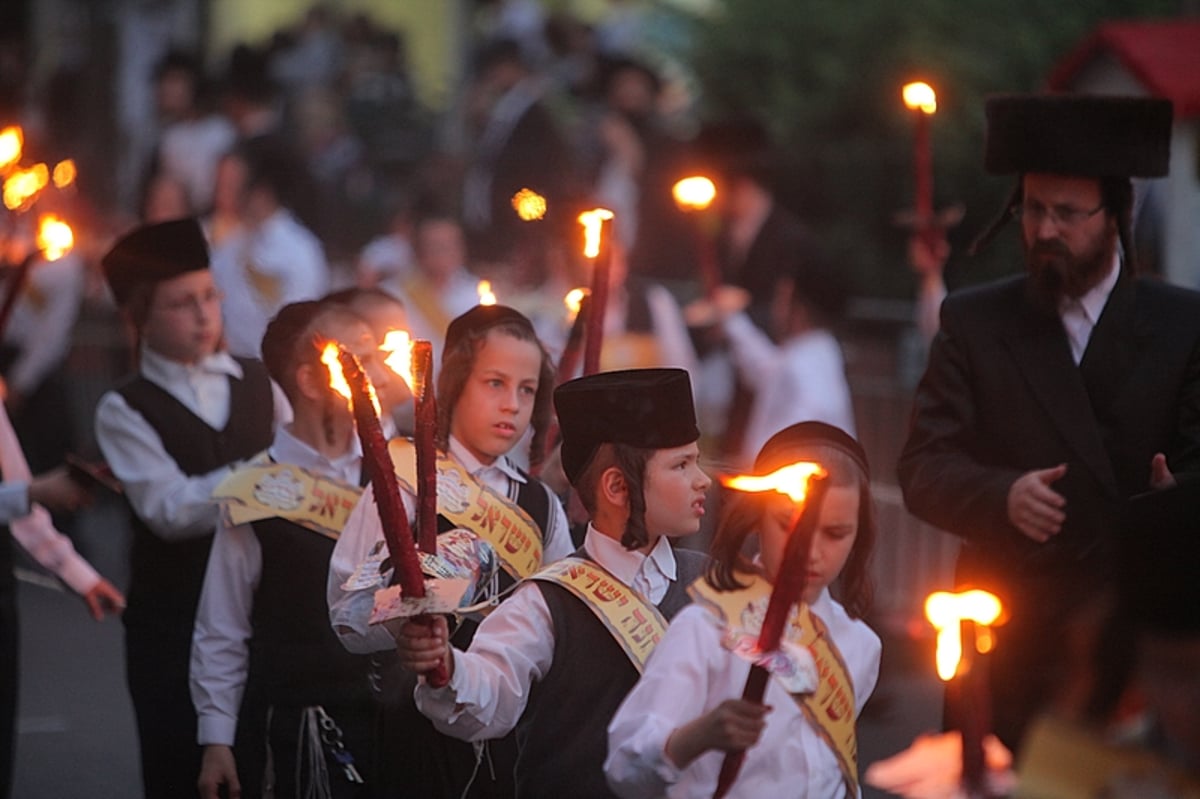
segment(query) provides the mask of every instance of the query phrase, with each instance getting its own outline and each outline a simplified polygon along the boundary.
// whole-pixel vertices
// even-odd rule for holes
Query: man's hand
[[[227,786],[227,799],[241,799],[241,787],[237,775],[235,761],[231,746],[211,744],[204,747],[200,776],[197,785],[201,799],[219,799],[219,790],[222,785]]]
[[[910,799],[958,799],[965,796],[962,786],[962,740],[959,731],[919,736],[909,748],[889,758],[875,762],[865,772],[863,782],[868,785]],[[1009,794],[1015,786],[1016,780],[1012,767],[1012,755],[995,736],[989,735],[984,738],[985,780],[990,795],[1001,796]]]
[[[1156,453],[1153,457],[1151,463],[1151,468],[1150,487],[1154,490],[1161,490],[1175,486],[1177,481],[1174,475],[1168,467],[1165,454],[1161,453]]]
[[[679,769],[685,768],[703,753],[715,750],[730,752],[748,749],[757,743],[766,725],[766,715],[772,710],[768,706],[739,699],[728,699],[706,713],[674,730],[667,740],[665,747],[666,754]]]
[[[1039,543],[1044,543],[1059,532],[1066,517],[1064,510],[1066,500],[1050,486],[1066,474],[1067,467],[1065,463],[1049,469],[1031,471],[1021,476],[1010,487],[1007,499],[1007,511],[1010,522],[1029,538]]]
[[[72,512],[90,504],[93,498],[91,492],[84,486],[72,478],[67,467],[59,466],[47,472],[34,476],[30,484],[29,493],[31,502],[37,503],[53,511]]]
[[[122,593],[106,579],[102,578],[84,594],[83,598],[94,618],[98,621],[102,621],[107,613],[116,614],[125,608],[125,599]]]
[[[430,671],[445,662],[448,677],[453,675],[453,659],[450,655],[448,624],[444,616],[438,615],[432,617],[432,624],[409,620],[397,626],[388,623],[388,628],[396,641],[396,648],[401,666],[410,671],[420,674]]]

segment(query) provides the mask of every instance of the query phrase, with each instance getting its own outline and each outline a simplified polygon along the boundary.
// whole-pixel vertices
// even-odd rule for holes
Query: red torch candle
[[[437,484],[435,435],[437,416],[435,394],[430,384],[432,380],[432,346],[429,341],[418,340],[413,343],[412,356],[413,391],[415,406],[414,445],[416,452],[417,486],[417,542],[421,551],[432,554],[437,552]]]
[[[904,86],[902,91],[905,104],[915,115],[914,161],[915,208],[917,230],[925,237],[931,236],[935,228],[933,214],[933,172],[931,130],[931,118],[937,109],[936,95],[932,87],[923,82],[914,82]]]
[[[573,375],[577,364],[584,339],[584,333],[589,315],[589,297],[586,292],[576,289],[569,293],[565,301],[570,308],[574,304],[575,314],[565,345],[556,368],[556,386],[570,379]]]
[[[369,380],[353,353],[338,346],[336,359],[349,389],[358,434],[369,473],[386,545],[393,565],[392,583],[400,585],[403,596],[416,599],[426,596],[424,577],[401,498],[394,468],[374,405]],[[436,688],[445,685],[449,678],[443,665],[426,674],[427,681]],[[413,621],[431,622],[428,616],[416,616]]]
[[[716,186],[710,178],[700,175],[684,177],[673,186],[672,193],[677,207],[689,216],[702,285],[706,296],[711,298],[722,281],[720,270],[710,237],[706,233],[701,224],[701,216],[710,206],[717,196]]]
[[[610,273],[613,214],[606,209],[598,208],[580,214],[579,221],[583,224],[585,236],[584,256],[592,260],[593,265],[591,291],[586,326],[583,374],[588,375],[599,372],[610,277]]]

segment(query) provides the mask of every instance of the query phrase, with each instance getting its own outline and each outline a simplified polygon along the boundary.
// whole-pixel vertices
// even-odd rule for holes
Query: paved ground
[[[80,600],[35,573],[22,573],[20,592],[22,664],[16,770],[13,799],[136,799],[139,795],[137,748],[131,709],[124,684],[121,624],[113,618],[99,625],[91,620]],[[882,679],[860,725],[860,757],[863,767],[906,746],[915,734],[937,728],[941,711],[940,689],[933,675],[932,658],[913,645],[886,635]],[[79,546],[114,583],[123,584],[125,576],[119,555],[126,535],[119,512],[101,507],[80,525]],[[875,799],[885,795],[867,790],[865,797]]]

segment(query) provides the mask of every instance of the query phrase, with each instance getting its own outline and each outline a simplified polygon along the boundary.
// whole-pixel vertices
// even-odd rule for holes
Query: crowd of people
[[[134,371],[102,397],[94,413],[97,445],[131,512],[130,578],[123,593],[85,564],[40,505],[68,510],[83,491],[60,466],[52,399],[36,400],[39,302],[29,295],[7,341],[27,356],[8,376],[13,410],[44,412],[15,426],[45,465],[30,464],[0,415],[0,458],[15,538],[86,599],[94,615],[120,611],[145,797],[626,796],[858,796],[856,721],[879,679],[882,639],[870,626],[870,555],[878,536],[871,471],[859,440],[836,328],[849,288],[802,223],[773,199],[766,131],[743,119],[708,124],[687,140],[664,117],[663,75],[619,46],[628,25],[588,31],[562,18],[531,26],[509,3],[479,44],[461,111],[460,147],[423,135],[399,40],[361,20],[342,29],[324,9],[266,49],[235,52],[218,106],[205,106],[200,61],[172,52],[154,73],[162,125],[140,212],[106,237],[98,270],[134,353]],[[1056,744],[1036,721],[1050,713],[1108,756],[1132,716],[1156,768],[1139,776],[1184,797],[1200,774],[1200,619],[1186,587],[1197,566],[1194,475],[1200,468],[1200,294],[1136,275],[1130,227],[1133,179],[1168,171],[1172,106],[1155,99],[1012,95],[987,102],[986,170],[1018,179],[1011,199],[981,244],[1017,219],[1026,260],[1024,275],[952,294],[942,303],[897,475],[910,512],[964,540],[956,582],[1000,594],[1010,617],[988,662],[996,745],[1016,754],[1017,780],[1046,780],[1035,754]],[[413,396],[380,352],[388,332],[402,329],[434,344],[439,552],[422,560],[441,606],[394,594],[406,557],[394,533],[421,524]],[[592,278],[578,251],[576,212],[599,204],[615,211],[599,370],[558,371],[570,325],[560,298]],[[9,537],[0,548],[0,794],[9,781],[16,667]],[[380,461],[321,355],[324,343],[338,342],[373,383],[390,458]],[[961,788],[962,743],[926,761],[871,770],[869,782],[911,796],[949,796]],[[820,464],[804,505],[779,491],[713,493],[714,471],[767,475],[800,461]],[[719,186],[712,230],[672,205],[669,186],[700,158]],[[526,187],[546,198],[543,222],[519,219],[511,198]],[[933,275],[947,253],[938,247],[911,256]],[[990,786],[1011,785],[1012,759],[998,759]],[[963,727],[959,700],[949,697],[947,728]],[[755,648],[774,626],[778,635],[769,658]],[[678,546],[705,527],[711,546]],[[500,302],[481,302],[479,280],[487,279]]]

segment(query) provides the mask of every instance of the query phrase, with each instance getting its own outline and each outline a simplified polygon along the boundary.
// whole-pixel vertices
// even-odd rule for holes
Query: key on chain
[[[341,767],[347,780],[352,783],[359,784],[363,784],[364,780],[355,767],[353,757],[349,751],[342,748],[332,750],[332,755]]]

